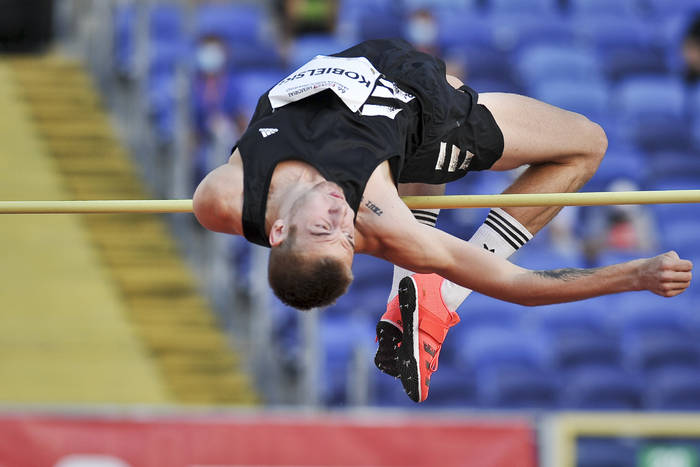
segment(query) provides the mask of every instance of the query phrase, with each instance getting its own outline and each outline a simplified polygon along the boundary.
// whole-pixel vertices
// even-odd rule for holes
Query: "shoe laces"
[[[431,372],[436,372],[438,369],[438,361],[440,353],[442,346],[440,345],[437,349],[434,356],[431,358],[429,366]]]

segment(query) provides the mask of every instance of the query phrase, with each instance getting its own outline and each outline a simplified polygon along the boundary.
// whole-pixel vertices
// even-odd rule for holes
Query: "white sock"
[[[411,211],[418,222],[435,228],[440,209],[425,209],[421,210],[415,209]],[[413,274],[414,272],[395,265],[393,271],[393,275],[392,284],[388,301],[389,302],[397,295],[399,282],[405,277]]]
[[[534,236],[514,218],[500,208],[495,208],[490,211],[484,222],[477,230],[468,242],[478,245],[502,258],[508,258]],[[455,312],[472,291],[446,280],[441,285],[441,293],[446,306],[450,310]]]

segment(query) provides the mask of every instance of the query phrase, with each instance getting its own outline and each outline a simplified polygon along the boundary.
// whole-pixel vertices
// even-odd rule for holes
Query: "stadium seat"
[[[551,14],[559,12],[556,0],[490,0],[488,3],[489,8],[492,13],[507,12],[531,13],[540,14]]]
[[[599,64],[592,50],[585,48],[554,45],[540,45],[522,50],[516,59],[517,67],[527,85],[534,86],[545,81],[562,80],[585,82],[598,81],[601,76]]]
[[[677,151],[658,151],[650,154],[649,161],[649,172],[656,177],[690,176],[695,175],[698,180],[698,186],[700,186],[700,157],[695,153],[688,151]]]
[[[509,55],[498,49],[487,45],[478,45],[466,43],[446,51],[444,55],[447,60],[463,63],[466,71],[467,82],[471,82],[471,80],[512,80],[512,70],[510,62]]]
[[[696,217],[692,218],[686,218],[676,219],[661,226],[661,241],[666,248],[675,250],[680,255],[684,257],[696,257],[700,256],[700,244],[698,241],[698,232],[700,232],[700,218]]]
[[[697,369],[692,370],[675,368],[660,372],[648,381],[645,397],[645,402],[646,408],[656,410],[667,410],[696,411],[700,410],[700,374]]]
[[[182,40],[183,31],[182,27],[183,13],[181,9],[177,4],[169,3],[160,3],[155,5],[151,6],[149,18],[149,35],[152,41],[177,41]]]
[[[607,153],[598,169],[592,178],[586,186],[586,191],[606,191],[611,183],[618,179],[623,179],[630,180],[640,186],[647,180],[648,174],[648,167],[647,156],[641,151],[628,148],[610,148]]]
[[[628,138],[646,150],[673,149],[682,149],[687,148],[690,140],[687,119],[685,112],[685,93],[683,85],[678,78],[664,77],[632,77],[622,81],[615,91],[613,101],[616,107],[620,121]]]
[[[460,351],[461,356],[460,360],[467,364],[477,372],[477,376],[483,371],[499,368],[512,369],[522,368],[529,369],[544,369],[550,366],[549,357],[546,346],[541,336],[518,329],[489,328],[485,327],[471,333],[468,340],[462,344]]]
[[[576,446],[576,467],[637,467],[637,442],[628,439],[608,438],[577,437]]]
[[[385,14],[380,11],[375,11],[366,12],[358,19],[357,30],[358,40],[379,39],[403,38],[405,35],[405,27],[407,23],[402,16],[393,12],[389,12]]]
[[[308,61],[312,59],[317,55],[327,55],[339,52],[353,45],[348,41],[339,39],[334,36],[322,34],[309,34],[297,38],[292,45],[288,55],[289,67],[293,70],[298,68]]]
[[[115,71],[124,77],[131,77],[135,72],[134,66],[135,50],[135,39],[137,14],[135,6],[130,3],[120,3],[115,7],[113,19],[113,55]]]
[[[586,367],[599,367],[622,368],[622,359],[619,340],[608,335],[598,335],[586,333],[563,335],[554,340],[554,363],[559,370],[565,372],[570,372]]]
[[[646,3],[649,7],[652,13],[657,16],[686,14],[698,9],[698,4],[697,0],[646,0]]]
[[[196,33],[197,37],[209,35],[216,35],[232,42],[243,41],[254,43],[261,39],[265,25],[265,17],[262,10],[258,6],[226,3],[204,3],[197,7],[195,22]]]
[[[620,0],[616,1],[602,0],[568,0],[568,9],[571,14],[579,17],[593,15],[612,15],[625,19],[639,13],[639,3],[635,0]]]
[[[229,58],[232,71],[252,71],[268,69],[278,69],[283,67],[283,61],[279,51],[274,44],[257,42],[255,43],[235,41],[230,44],[230,49]]]
[[[533,88],[532,97],[565,109],[580,113],[594,121],[599,122],[605,118],[608,111],[609,99],[609,88],[605,80],[584,82],[564,80],[548,80],[540,82]]]
[[[429,395],[428,399],[421,404],[425,408],[439,408],[459,406],[473,406],[477,405],[476,381],[474,375],[463,368],[443,364],[441,359],[439,370],[431,377]],[[402,385],[398,380],[397,384]]]
[[[685,368],[694,369],[700,373],[700,348],[695,337],[689,336],[684,333],[674,333],[650,331],[646,333],[625,339],[623,347],[627,364],[648,374],[653,372],[655,376],[659,370],[667,368]]]
[[[476,380],[477,392],[480,406],[486,408],[521,409],[525,408],[532,409],[550,409],[556,407],[558,386],[556,376],[546,371],[526,368],[492,368],[481,372]]]
[[[539,45],[557,44],[559,46],[572,46],[575,38],[573,31],[568,19],[556,14],[538,14],[534,12],[520,12],[510,10],[492,14],[491,19],[493,30],[493,42],[495,46],[505,51],[517,53],[521,50]]]
[[[599,51],[615,49],[621,49],[650,47],[654,42],[654,29],[652,23],[633,16],[622,16],[606,14],[593,14],[579,16],[574,20],[573,27],[576,33],[577,40],[592,46]],[[624,2],[606,2],[613,6],[622,4]]]
[[[250,118],[254,111],[260,96],[272,87],[285,76],[284,71],[277,69],[257,71],[259,70],[244,71],[237,73],[235,78],[240,97],[242,111]]]
[[[488,17],[480,14],[459,15],[443,13],[436,16],[438,28],[438,42],[442,50],[451,51],[459,51],[462,46],[475,47],[482,46],[489,47],[493,45],[493,40],[491,23]]]
[[[599,55],[601,62],[601,66],[604,74],[610,81],[618,81],[636,75],[662,75],[668,72],[667,60],[664,53],[663,49],[656,47],[643,47],[632,46],[628,47],[619,47],[610,49],[600,50]]]
[[[635,410],[641,408],[641,395],[639,379],[635,375],[623,372],[619,369],[611,368],[607,367],[588,367],[577,370],[565,375],[563,389],[561,393],[561,407],[571,409],[601,410],[608,409],[620,409]]]

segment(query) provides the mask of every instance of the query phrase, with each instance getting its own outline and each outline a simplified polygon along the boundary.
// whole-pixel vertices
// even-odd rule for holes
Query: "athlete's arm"
[[[439,230],[418,223],[398,197],[393,198],[386,196],[372,200],[373,194],[366,191],[366,201],[377,207],[373,214],[363,212],[366,216],[373,215],[374,219],[365,222],[374,234],[368,236],[377,239],[374,248],[369,253],[383,258],[397,265],[417,272],[436,273],[458,284],[498,299],[525,305],[541,305],[579,300],[612,293],[640,290],[649,290],[656,294],[669,297],[679,294],[688,287],[691,279],[692,262],[680,259],[674,251],[659,256],[595,269],[562,269],[543,271],[535,271],[524,269],[473,245]]]

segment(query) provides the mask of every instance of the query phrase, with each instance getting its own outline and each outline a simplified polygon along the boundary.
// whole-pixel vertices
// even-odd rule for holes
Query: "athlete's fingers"
[[[690,272],[674,270],[669,271],[663,271],[661,274],[661,280],[664,282],[690,282],[692,278],[692,273]]]

